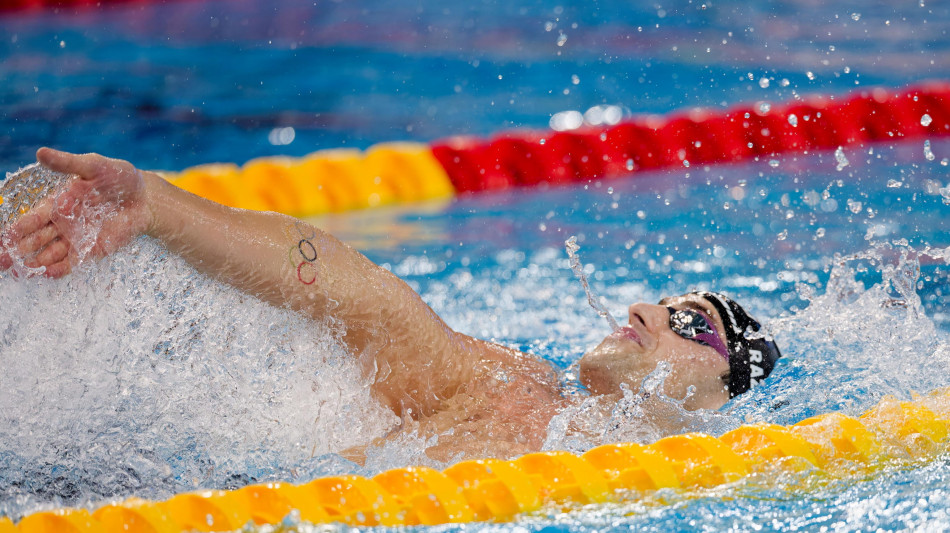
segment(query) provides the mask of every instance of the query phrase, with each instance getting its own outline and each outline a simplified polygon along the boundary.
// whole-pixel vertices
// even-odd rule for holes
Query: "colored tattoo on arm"
[[[311,285],[316,281],[317,273],[316,261],[318,254],[312,240],[316,235],[316,230],[296,219],[293,229],[287,228],[288,237],[297,242],[289,250],[289,261],[299,281],[305,285]]]

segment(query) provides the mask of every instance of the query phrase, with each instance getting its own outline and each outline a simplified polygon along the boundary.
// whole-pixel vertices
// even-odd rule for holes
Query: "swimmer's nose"
[[[632,325],[641,324],[650,332],[656,334],[660,333],[665,328],[669,328],[669,319],[670,315],[669,311],[665,306],[653,304],[641,303],[635,303],[628,308],[629,316],[628,322]]]

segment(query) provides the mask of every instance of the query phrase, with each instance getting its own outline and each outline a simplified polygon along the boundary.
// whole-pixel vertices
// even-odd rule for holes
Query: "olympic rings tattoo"
[[[316,250],[312,242],[306,239],[301,239],[297,247],[300,254],[302,258],[308,262],[312,262],[316,260],[317,256]],[[304,252],[304,244],[306,244],[310,249],[312,253],[312,257],[308,257]]]
[[[310,285],[314,283],[316,279],[317,274],[316,269],[311,263],[305,262],[301,262],[296,268],[298,280],[302,283],[306,285]],[[312,275],[309,280],[304,280],[303,276],[301,272],[303,266],[309,266],[312,271]]]
[[[295,270],[298,280],[305,285],[311,285],[316,281],[317,275],[317,268],[315,264],[318,254],[315,246],[310,239],[313,239],[317,233],[314,227],[309,227],[300,221],[296,219],[294,226],[300,238],[296,246],[292,246],[289,250],[289,254],[288,258],[291,265]],[[299,260],[297,257],[299,253]]]

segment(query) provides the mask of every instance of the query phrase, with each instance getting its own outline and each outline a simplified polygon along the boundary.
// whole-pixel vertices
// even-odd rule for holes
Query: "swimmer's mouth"
[[[625,325],[614,333],[620,336],[632,340],[638,344],[642,346],[642,340],[640,336],[633,326],[629,325]]]

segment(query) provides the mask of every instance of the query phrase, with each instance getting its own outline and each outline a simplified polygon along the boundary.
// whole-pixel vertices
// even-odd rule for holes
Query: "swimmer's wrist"
[[[143,171],[143,180],[145,185],[144,192],[144,229],[143,234],[151,237],[160,238],[159,231],[160,223],[159,219],[162,208],[161,206],[164,202],[162,197],[166,194],[167,188],[175,187],[159,175],[153,172]]]

